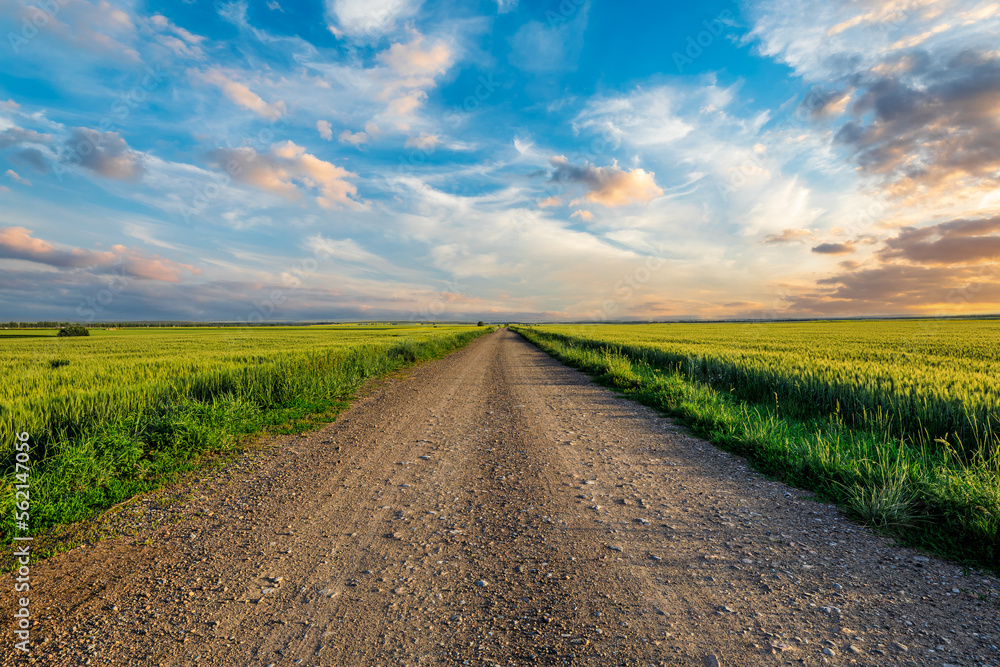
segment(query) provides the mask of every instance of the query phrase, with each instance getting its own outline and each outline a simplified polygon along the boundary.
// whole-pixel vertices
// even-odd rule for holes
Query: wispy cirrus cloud
[[[285,114],[286,108],[285,102],[281,100],[269,103],[265,101],[245,84],[234,80],[220,70],[214,68],[202,72],[192,71],[191,75],[219,88],[227,98],[237,105],[249,110],[266,119],[274,120],[279,118]]]
[[[30,187],[33,185],[30,180],[23,177],[12,169],[8,169],[5,173],[6,177],[19,184],[24,185]]]
[[[520,27],[510,38],[511,51],[509,57],[511,63],[522,70],[539,73],[575,70],[584,45],[584,33],[587,29],[590,7],[589,2],[565,2],[558,6],[557,13],[550,11],[547,21],[529,21]]]
[[[0,133],[0,149],[4,149],[13,146],[25,144],[48,144],[52,139],[51,135],[15,126],[11,126]]]

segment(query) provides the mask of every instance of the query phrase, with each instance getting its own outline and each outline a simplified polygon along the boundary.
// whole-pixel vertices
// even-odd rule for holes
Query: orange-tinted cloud
[[[806,229],[787,229],[778,234],[769,234],[762,242],[766,244],[779,244],[797,242],[802,242],[813,235],[813,231]]]
[[[564,156],[555,156],[550,161],[553,166],[552,181],[562,183],[569,182],[581,184],[589,191],[583,197],[588,201],[610,207],[619,207],[637,203],[647,203],[664,192],[655,184],[655,174],[638,168],[630,171],[621,169],[616,162],[608,167],[596,167],[587,163],[582,166],[573,165]]]
[[[446,72],[454,62],[454,56],[451,50],[444,42],[439,40],[431,45],[425,45],[423,36],[417,32],[410,30],[411,40],[405,43],[394,43],[386,50],[378,54],[377,58],[387,67],[386,77],[379,98],[387,101],[387,113],[400,130],[409,130],[409,117],[424,104],[428,97],[426,91],[436,85],[435,79]]]
[[[885,265],[874,268],[850,272],[818,281],[817,288],[786,297],[789,310],[798,314],[827,316],[858,315],[920,314],[929,315],[994,312],[1000,310],[1000,271],[996,266],[964,267],[897,265]]]
[[[453,62],[453,56],[449,48],[441,40],[425,48],[423,44],[424,39],[422,35],[416,34],[411,41],[405,44],[395,43],[378,55],[378,59],[386,64],[399,76],[419,80],[413,82],[417,85],[428,85],[424,82],[432,83],[433,77],[446,72]]]
[[[93,273],[119,272],[126,276],[164,282],[179,282],[185,271],[196,275],[201,271],[188,264],[183,264],[154,255],[149,257],[137,250],[121,245],[114,245],[110,251],[96,251],[77,248],[60,248],[47,241],[33,237],[32,231],[22,227],[0,228],[0,258],[22,260],[46,265],[61,269],[83,269]]]
[[[272,103],[268,103],[244,84],[231,80],[218,69],[211,69],[199,75],[201,79],[221,89],[224,95],[236,104],[270,120],[274,120],[283,116],[286,110],[284,101],[279,101]]]
[[[905,228],[885,241],[875,256],[875,263],[840,262],[844,272],[818,281],[815,288],[801,291],[787,298],[790,310],[803,315],[915,314],[928,315],[993,312],[1000,311],[1000,216],[985,219],[971,220],[961,219],[920,228]]]
[[[30,180],[26,179],[16,172],[11,169],[9,169],[5,172],[5,176],[14,181],[20,184],[25,185],[29,187],[33,185]]]
[[[212,153],[212,158],[238,182],[293,200],[300,198],[302,187],[318,190],[317,203],[326,208],[335,208],[343,205],[358,206],[356,185],[345,180],[358,177],[354,173],[325,161],[305,152],[305,148],[290,141],[272,145],[270,154],[259,153],[252,148],[244,147],[233,149],[219,148]]]

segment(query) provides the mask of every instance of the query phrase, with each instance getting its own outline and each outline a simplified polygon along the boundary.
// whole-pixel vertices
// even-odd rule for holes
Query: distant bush
[[[482,327],[484,326],[484,322],[483,321],[479,321],[477,324],[478,327]]]
[[[90,336],[89,329],[82,325],[72,324],[60,329],[57,335],[61,337],[76,336]]]

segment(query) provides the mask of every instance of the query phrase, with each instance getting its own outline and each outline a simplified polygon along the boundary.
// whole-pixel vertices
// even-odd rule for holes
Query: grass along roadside
[[[81,391],[67,407],[61,397],[45,407],[47,429],[32,432],[30,525],[32,535],[48,531],[59,525],[84,520],[133,496],[159,488],[185,472],[193,470],[210,457],[237,451],[250,437],[261,432],[298,432],[333,419],[365,380],[444,355],[493,330],[489,328],[472,328],[417,339],[302,352],[266,362],[218,368],[174,378],[169,383],[136,385],[134,391],[143,396],[128,396],[127,387],[89,393]],[[0,495],[0,543],[9,544],[14,536],[14,452],[12,448],[3,455]],[[121,404],[109,402],[121,397]]]
[[[839,503],[854,518],[880,531],[890,532],[905,543],[966,563],[1000,572],[1000,456],[964,458],[948,446],[912,446],[890,433],[847,428],[836,416],[806,418],[783,415],[780,404],[743,401],[730,394],[691,380],[675,368],[660,369],[613,348],[596,348],[587,342],[523,327],[511,327],[528,340],[562,362],[586,372],[600,382],[623,392],[626,396],[679,419],[694,432],[725,449],[746,457],[757,469],[787,483],[816,492],[820,498]]]

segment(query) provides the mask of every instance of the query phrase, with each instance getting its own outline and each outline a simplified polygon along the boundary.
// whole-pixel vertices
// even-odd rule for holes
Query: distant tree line
[[[110,322],[93,322],[81,325],[91,329],[147,328],[202,327],[247,327],[323,325],[395,326],[400,325],[408,326],[429,324],[435,326],[439,324],[454,324],[458,322],[417,322],[399,321],[377,322],[353,322],[331,321],[305,322],[286,321],[282,322],[200,322],[178,321],[122,321]],[[67,321],[11,321],[1,323],[4,329],[60,329],[76,323]],[[484,326],[481,321],[476,325]]]

